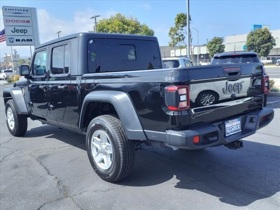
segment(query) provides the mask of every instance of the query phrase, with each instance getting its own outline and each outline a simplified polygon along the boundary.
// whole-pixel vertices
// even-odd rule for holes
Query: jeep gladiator
[[[20,74],[26,78],[17,82],[13,87],[3,90],[6,121],[10,133],[15,136],[23,136],[27,130],[27,118],[78,132],[86,135],[86,146],[89,160],[95,172],[103,179],[109,182],[116,182],[126,177],[133,170],[135,151],[144,143],[148,145],[160,144],[176,148],[196,150],[223,145],[233,149],[243,147],[240,139],[255,133],[257,129],[265,126],[272,121],[274,114],[273,109],[263,108],[263,96],[266,88],[262,65],[254,64],[220,65],[194,67],[177,69],[163,69],[157,37],[131,35],[88,33],[79,33],[56,39],[36,47],[30,66],[24,65],[20,66]],[[246,95],[237,98],[233,92],[229,99],[206,106],[200,106],[190,101],[192,86],[199,84],[203,86],[214,81],[223,81],[225,85],[242,78],[250,81],[250,85],[246,86]],[[239,85],[231,87],[232,91],[239,91]]]

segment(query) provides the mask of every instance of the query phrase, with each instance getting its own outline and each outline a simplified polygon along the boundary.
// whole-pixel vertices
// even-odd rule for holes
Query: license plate
[[[236,118],[238,119],[229,120],[225,122],[225,128],[226,136],[229,136],[234,134],[237,133],[241,132],[241,125],[240,118]]]

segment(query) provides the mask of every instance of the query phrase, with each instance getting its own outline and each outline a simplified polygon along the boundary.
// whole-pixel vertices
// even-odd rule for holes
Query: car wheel
[[[22,136],[26,133],[27,129],[27,117],[23,115],[19,115],[16,110],[15,107],[14,101],[12,100],[8,100],[6,104],[5,112],[6,116],[6,122],[10,133],[14,136]]]
[[[214,104],[218,102],[218,94],[212,91],[204,91],[202,92],[198,95],[198,96],[196,100],[196,105],[199,106],[205,106]]]
[[[110,182],[116,182],[126,177],[132,170],[134,162],[134,158],[135,154],[133,141],[128,140],[122,127],[120,120],[114,116],[110,115],[103,115],[93,119],[89,124],[86,139],[86,143],[88,156],[91,164],[95,172],[104,180]]]

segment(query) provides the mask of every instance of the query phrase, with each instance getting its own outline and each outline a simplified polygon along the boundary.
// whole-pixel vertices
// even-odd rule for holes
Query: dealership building
[[[222,37],[224,38],[225,52],[240,51],[246,51],[247,47],[246,46],[247,34],[239,34],[241,35],[237,35]],[[211,60],[210,59],[206,45],[200,45],[198,46],[193,43],[193,44],[190,51],[191,53],[191,57],[194,62],[198,61],[201,62],[208,62]],[[187,55],[187,48],[177,47],[161,46],[163,47],[160,47],[162,57],[188,56]],[[275,40],[276,44],[270,52],[269,56],[263,59],[270,59],[274,57],[280,57],[280,29],[278,30],[270,30],[271,33]]]

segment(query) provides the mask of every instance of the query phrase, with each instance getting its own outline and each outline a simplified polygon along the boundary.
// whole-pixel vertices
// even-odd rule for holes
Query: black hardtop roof
[[[241,55],[239,56],[246,55],[251,55],[256,56],[258,55],[254,52],[249,52],[241,51],[239,52],[236,51],[232,52],[228,52],[218,53],[213,56],[216,57],[221,57],[232,56],[236,56]]]
[[[124,34],[108,33],[104,33],[86,32],[79,32],[81,33],[77,33],[69,35],[52,40],[42,44],[36,47],[36,49],[39,48],[44,47],[48,45],[52,44],[66,40],[75,38],[79,37],[92,38],[103,38],[112,39],[116,38],[121,39],[129,39],[146,40],[157,41],[157,38],[154,36],[149,36],[130,34]]]

